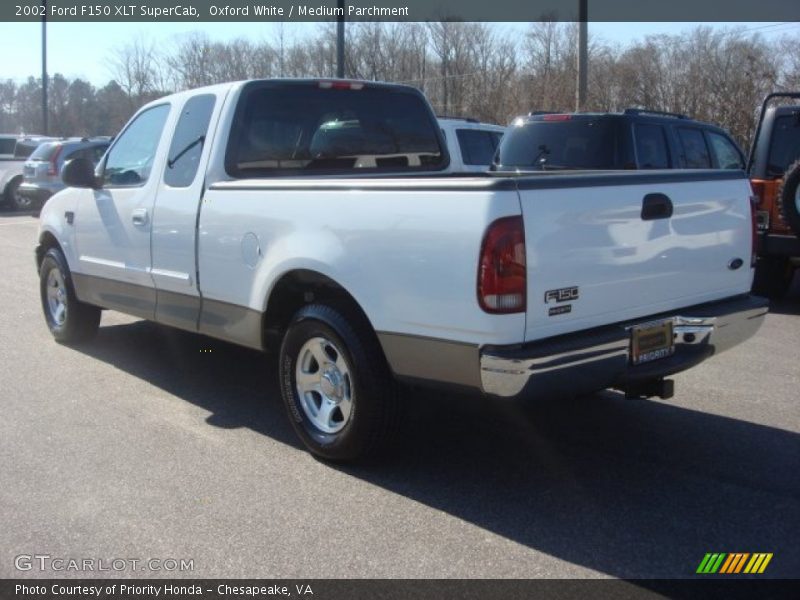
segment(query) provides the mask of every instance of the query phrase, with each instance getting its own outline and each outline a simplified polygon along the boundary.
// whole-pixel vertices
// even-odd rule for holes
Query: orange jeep
[[[800,260],[800,106],[782,105],[767,107],[771,101],[778,98],[800,99],[800,92],[769,94],[764,100],[749,158],[748,167],[754,193],[757,198],[756,219],[759,236],[758,256],[753,287],[753,292],[775,298],[784,294],[790,286],[796,265]]]

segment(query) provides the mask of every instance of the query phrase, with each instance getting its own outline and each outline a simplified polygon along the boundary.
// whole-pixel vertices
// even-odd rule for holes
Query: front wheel
[[[378,342],[368,324],[358,315],[326,305],[314,304],[302,308],[292,319],[281,346],[279,375],[283,400],[295,431],[309,450],[318,456],[332,461],[352,461],[372,457],[385,447],[394,427],[397,398],[396,385],[388,369]]]
[[[99,325],[101,314],[100,308],[79,301],[75,295],[68,266],[62,252],[56,248],[51,248],[45,255],[40,268],[40,295],[46,323],[55,340],[62,343],[72,343],[88,340],[96,334]]]

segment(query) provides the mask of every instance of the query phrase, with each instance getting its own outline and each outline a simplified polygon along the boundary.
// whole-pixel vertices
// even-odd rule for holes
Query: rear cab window
[[[245,86],[235,113],[225,159],[225,169],[233,177],[265,177],[293,174],[343,174],[363,172],[430,171],[447,167],[447,155],[441,146],[438,123],[421,95],[415,91],[360,83],[326,87],[324,82],[254,82]]]
[[[782,177],[789,166],[800,158],[800,112],[793,114],[787,114],[776,117],[773,126],[767,162],[767,175],[771,177]]]

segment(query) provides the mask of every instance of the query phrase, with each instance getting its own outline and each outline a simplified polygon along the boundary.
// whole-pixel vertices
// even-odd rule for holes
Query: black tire
[[[303,307],[295,314],[284,337],[280,352],[279,373],[282,397],[293,427],[304,444],[314,455],[332,461],[370,460],[386,449],[395,431],[398,405],[397,385],[389,370],[376,337],[365,318],[356,312],[321,304],[314,304]],[[300,394],[297,373],[306,373],[310,381],[317,376],[321,383],[317,390]],[[324,354],[321,364],[313,357],[316,344],[320,344]],[[328,411],[330,419],[323,418],[323,404],[336,407]],[[325,422],[338,431],[324,431],[318,422]],[[331,342],[327,346],[317,340]]]
[[[75,294],[67,262],[59,248],[50,248],[45,255],[40,268],[40,295],[46,323],[55,340],[61,343],[76,343],[91,339],[96,333],[100,322],[101,308],[78,301]],[[63,316],[60,315],[57,305],[63,306]]]
[[[778,299],[785,295],[789,289],[791,285],[794,273],[793,266],[788,257],[776,256],[767,256],[759,258],[756,264],[754,279],[752,289],[753,293],[773,299]]]
[[[787,168],[785,175],[777,196],[778,203],[780,212],[786,222],[791,228],[795,235],[800,236],[800,207],[797,206],[800,201],[798,194],[798,188],[800,185],[800,159]]]
[[[6,197],[6,204],[15,210],[20,211],[26,211],[33,210],[35,203],[31,200],[20,195],[19,192],[19,188],[23,180],[23,177],[16,177],[10,181],[6,187],[5,193]]]

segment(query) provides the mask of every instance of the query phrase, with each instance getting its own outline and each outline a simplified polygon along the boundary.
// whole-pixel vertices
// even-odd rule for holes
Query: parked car
[[[42,136],[3,134],[0,138],[0,203],[10,207],[24,210],[28,202],[22,198],[18,192],[23,179],[23,166],[25,161],[39,144],[52,138]]]
[[[63,165],[69,159],[81,157],[88,159],[94,164],[98,163],[110,144],[110,137],[99,137],[95,138],[70,138],[41,143],[23,165],[23,181],[18,189],[18,193],[21,198],[18,204],[18,208],[31,209],[39,209],[48,198],[65,187],[61,179],[60,173]]]
[[[368,457],[389,439],[398,403],[397,381],[453,387],[504,399],[583,393],[614,387],[633,397],[672,395],[670,375],[692,367],[755,334],[766,312],[766,299],[750,296],[753,236],[750,182],[743,171],[572,173],[551,176],[506,174],[446,175],[447,147],[436,119],[422,92],[408,86],[344,80],[267,80],[223,84],[166,96],[139,109],[96,167],[84,157],[66,162],[61,175],[70,188],[51,198],[42,209],[36,252],[43,316],[55,340],[65,343],[88,339],[97,331],[103,307],[261,350],[278,349],[280,390],[292,426],[309,451],[333,461]]]
[[[438,120],[442,133],[446,141],[450,157],[450,163],[445,172],[480,172],[488,170],[491,164],[495,153],[506,128],[497,124],[486,123],[470,118],[446,117],[439,116]]]
[[[0,160],[11,158],[13,159],[16,143],[20,136],[15,134],[0,134]]]
[[[800,105],[769,106],[773,101],[781,99],[800,99],[800,92],[782,92],[768,95],[763,103],[748,163],[754,193],[757,198],[757,223],[759,234],[759,247],[753,291],[775,298],[783,295],[789,288],[800,258],[800,142]]]
[[[690,119],[684,115],[639,109],[628,109],[621,113],[534,113],[514,119],[500,145],[493,169],[503,170],[595,169],[599,170],[688,168],[693,169],[744,169],[745,161],[743,152],[725,130],[714,125]]]

